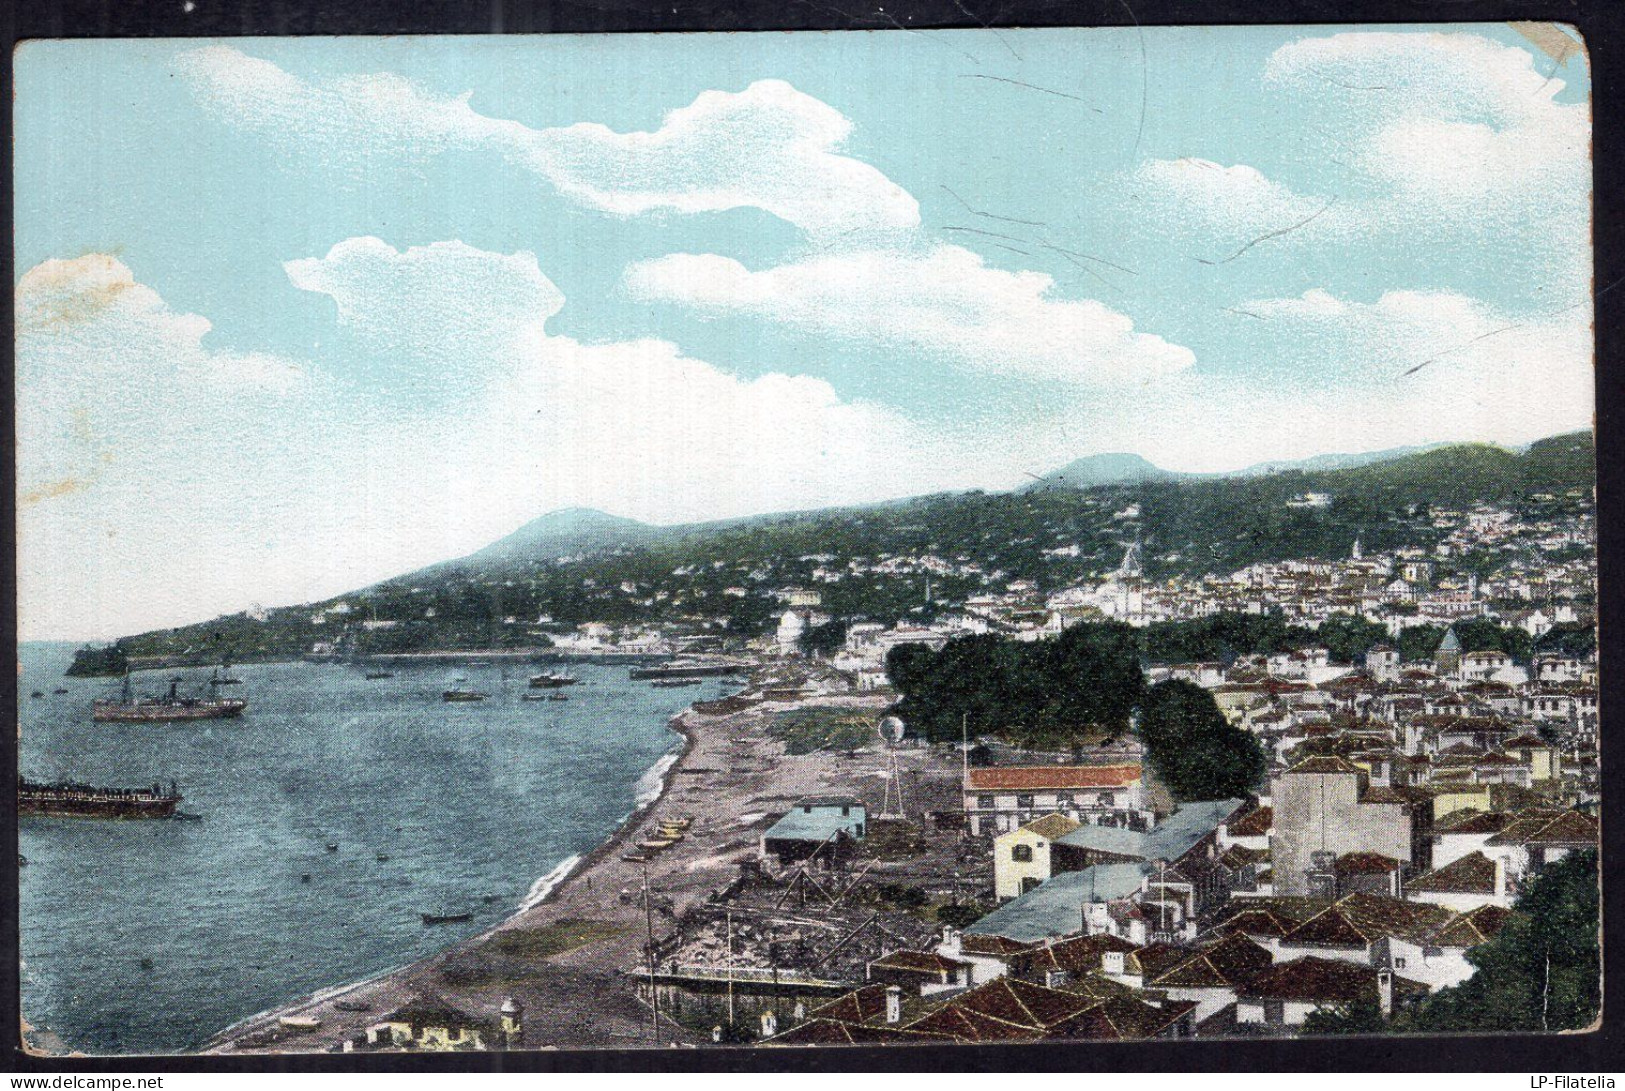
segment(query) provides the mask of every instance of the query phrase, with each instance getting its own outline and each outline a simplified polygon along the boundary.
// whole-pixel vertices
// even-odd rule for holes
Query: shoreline
[[[817,704],[877,713],[890,698],[851,694],[762,704],[730,714],[706,715],[689,707],[666,722],[682,742],[651,769],[671,758],[656,794],[634,810],[538,901],[440,952],[358,982],[318,991],[243,1020],[208,1037],[199,1053],[331,1052],[413,999],[430,997],[478,1017],[488,1017],[508,998],[518,999],[525,1011],[524,1049],[618,1049],[690,1043],[689,1032],[667,1025],[659,1042],[651,1042],[648,1009],[626,984],[626,973],[642,966],[649,926],[641,893],[645,875],[659,909],[652,921],[657,940],[737,877],[740,863],[756,857],[760,832],[796,798],[833,792],[871,796],[881,771],[877,757],[854,761],[833,750],[790,756],[784,743],[767,731],[776,713]],[[643,860],[623,860],[624,847],[636,837],[654,837],[660,823],[690,817],[694,821],[682,843]],[[598,926],[596,936],[566,942],[546,955],[505,956],[498,936],[516,932],[525,941],[560,938],[587,921]],[[301,1032],[280,1028],[279,1019],[292,1015],[315,1017],[317,1028]],[[335,1009],[331,1002],[346,998],[367,1008],[361,1012]]]
[[[359,980],[324,988],[242,1018],[207,1037],[194,1053],[202,1055],[228,1048],[258,1024],[276,1025],[283,1016],[299,1014],[431,964],[463,948],[477,946],[530,913],[553,902],[572,883],[614,851],[618,850],[646,812],[654,808],[671,790],[676,771],[694,747],[693,730],[685,718],[696,714],[690,705],[667,720],[666,728],[678,736],[678,743],[649,766],[634,785],[634,789],[652,772],[669,762],[658,780],[658,790],[641,802],[635,794],[633,808],[604,839],[588,852],[563,859],[552,871],[569,862],[571,866],[539,897],[527,896],[511,914],[479,932],[459,940],[440,952],[378,971]],[[538,883],[547,878],[545,874],[532,883]]]

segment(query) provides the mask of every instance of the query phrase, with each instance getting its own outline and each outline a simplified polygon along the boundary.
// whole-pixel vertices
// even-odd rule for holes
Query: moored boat
[[[246,710],[247,701],[235,698],[210,699],[183,697],[178,694],[179,679],[172,679],[167,694],[157,698],[135,698],[132,694],[128,675],[125,675],[121,697],[117,700],[96,699],[92,705],[92,719],[97,722],[166,722],[237,718]]]
[[[460,913],[443,913],[439,914],[425,913],[420,914],[423,925],[434,925],[465,922],[472,919],[472,912],[462,912]]]

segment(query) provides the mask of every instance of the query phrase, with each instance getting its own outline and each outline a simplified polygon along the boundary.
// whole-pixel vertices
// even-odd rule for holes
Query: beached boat
[[[372,1011],[372,1005],[366,1002],[358,1001],[339,1000],[334,1002],[332,1006],[335,1010],[352,1013],[367,1012]]]
[[[286,1029],[303,1032],[310,1032],[319,1029],[322,1024],[319,1018],[312,1016],[285,1015],[280,1017],[278,1021],[280,1025]]]
[[[677,842],[666,838],[655,838],[648,840],[642,841],[638,843],[638,847],[645,850],[657,852],[668,848]]]

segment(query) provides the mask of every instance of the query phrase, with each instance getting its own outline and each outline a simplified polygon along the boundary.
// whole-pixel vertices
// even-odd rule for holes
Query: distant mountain
[[[1354,468],[1393,460],[1447,446],[1443,443],[1402,447],[1373,452],[1345,454],[1324,454],[1298,460],[1262,462],[1231,473],[1203,476],[1255,476],[1289,471],[1312,472]]]
[[[1192,481],[1263,476],[1286,472],[1310,473],[1355,468],[1394,460],[1447,446],[1442,444],[1402,447],[1375,452],[1324,454],[1298,460],[1261,462],[1235,471],[1192,473],[1164,470],[1137,454],[1107,453],[1080,458],[1022,487],[1021,491],[1061,487],[1082,489],[1170,481]]]
[[[1128,453],[1106,453],[1079,458],[1025,486],[1024,491],[1047,488],[1066,487],[1081,489],[1156,481],[1174,480],[1186,476],[1159,468],[1140,455]]]
[[[539,561],[585,553],[644,545],[666,535],[669,529],[609,514],[593,509],[577,507],[557,510],[533,520],[506,536],[455,563],[480,566],[519,561]]]

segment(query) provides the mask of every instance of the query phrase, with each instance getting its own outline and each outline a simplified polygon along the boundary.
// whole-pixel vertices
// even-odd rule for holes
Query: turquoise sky
[[[687,520],[966,487],[1007,487],[1085,453],[1131,449],[1173,469],[1225,469],[1267,459],[1463,438],[1515,443],[1590,423],[1589,82],[1583,50],[1559,28],[1229,28],[29,43],[16,59],[16,195],[24,634],[80,637],[329,594],[476,546],[553,507],[579,503],[654,521]],[[97,572],[95,594],[72,593],[69,570]]]

